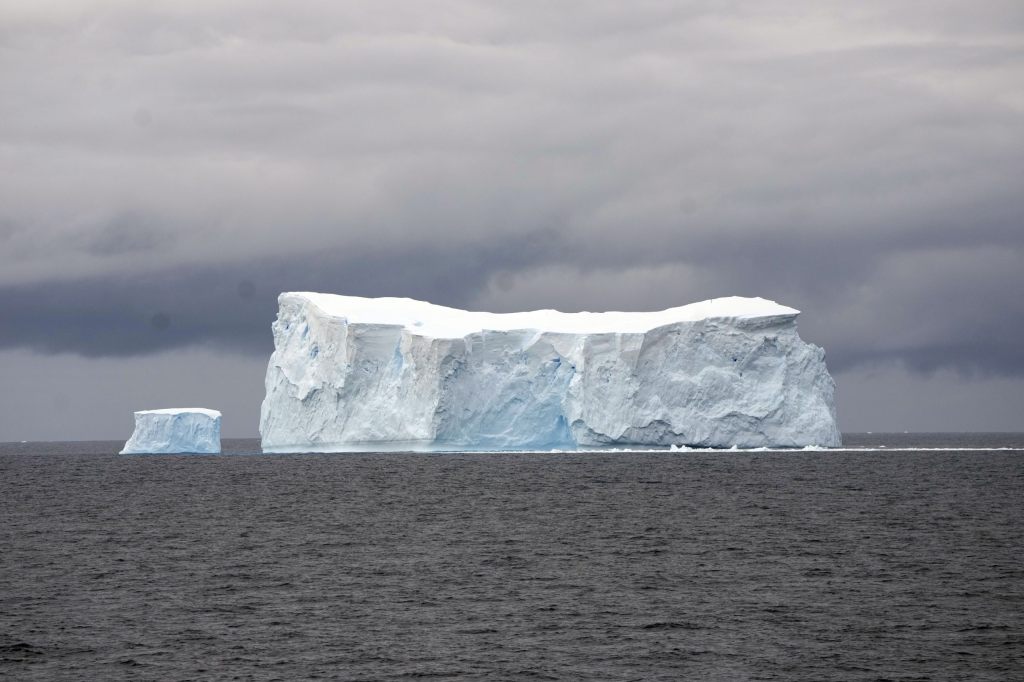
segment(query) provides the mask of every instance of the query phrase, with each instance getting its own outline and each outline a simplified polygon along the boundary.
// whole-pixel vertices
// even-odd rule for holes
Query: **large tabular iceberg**
[[[120,454],[159,454],[182,453],[215,454],[221,451],[220,435],[221,415],[219,411],[202,408],[169,408],[165,409],[139,411],[135,412],[135,429]]]
[[[834,405],[834,384],[826,369],[823,350],[798,338],[795,310],[760,298],[721,298],[658,312],[561,313],[553,311],[501,314],[462,311],[407,299],[372,299],[313,293],[282,293],[274,329],[275,350],[269,362],[260,427],[264,452],[406,449],[567,449],[609,446],[795,447],[840,445]]]

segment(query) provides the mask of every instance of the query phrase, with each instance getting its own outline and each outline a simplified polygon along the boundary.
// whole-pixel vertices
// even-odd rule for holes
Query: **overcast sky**
[[[196,404],[224,410],[226,436],[255,436],[277,294],[284,289],[409,296],[471,309],[657,309],[725,295],[764,296],[800,309],[802,337],[824,347],[837,385],[843,430],[1024,430],[1024,4],[1018,0],[676,2],[414,1],[281,2],[160,0],[132,2],[6,0],[0,11],[0,440],[127,438],[134,409]]]

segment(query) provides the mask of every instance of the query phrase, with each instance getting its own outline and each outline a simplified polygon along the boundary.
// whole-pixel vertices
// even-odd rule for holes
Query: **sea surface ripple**
[[[260,456],[115,456],[119,443],[0,444],[0,677],[15,680],[403,680],[419,678],[473,680],[1004,680],[1024,678],[1024,452],[1006,451],[890,451],[727,453],[368,454]],[[978,438],[902,439],[909,445],[978,445]],[[1021,437],[992,437],[980,447],[1021,446]],[[254,441],[227,441],[228,454],[257,451]],[[863,436],[861,446],[879,445],[886,438]]]

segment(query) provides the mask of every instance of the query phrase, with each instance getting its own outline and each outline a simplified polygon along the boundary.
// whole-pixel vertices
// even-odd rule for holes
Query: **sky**
[[[1024,4],[1017,0],[677,2],[415,1],[273,2],[246,0],[61,1],[5,0],[0,15],[0,441],[128,438],[134,409],[199,405],[223,410],[225,437],[256,436],[278,292],[301,289],[367,296],[407,296],[470,309],[653,310],[726,295],[763,296],[801,310],[800,335],[826,349],[843,431],[1024,430]]]

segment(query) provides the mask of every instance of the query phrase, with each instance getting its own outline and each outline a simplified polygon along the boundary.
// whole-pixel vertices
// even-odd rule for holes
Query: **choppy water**
[[[842,452],[386,455],[114,456],[121,443],[0,444],[0,676],[16,680],[346,679],[760,680],[1006,680],[1024,677],[1024,451],[986,448],[1024,448],[1021,435],[864,435],[847,438],[855,450]],[[254,452],[254,441],[227,441],[227,453]],[[971,447],[977,450],[908,451],[896,447]]]

